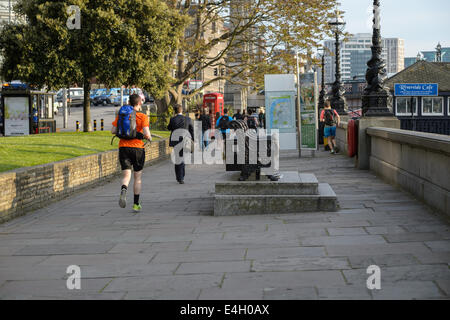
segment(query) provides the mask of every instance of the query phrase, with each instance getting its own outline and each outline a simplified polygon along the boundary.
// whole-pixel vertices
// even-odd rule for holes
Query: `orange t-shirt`
[[[136,112],[136,128],[137,132],[139,132],[143,133],[143,128],[145,127],[149,127],[149,121],[148,117],[144,113],[138,112]],[[119,146],[119,148],[122,147],[144,148],[144,143],[142,140],[138,139],[120,139]],[[113,126],[117,127],[118,117],[117,115],[116,118],[112,124]]]

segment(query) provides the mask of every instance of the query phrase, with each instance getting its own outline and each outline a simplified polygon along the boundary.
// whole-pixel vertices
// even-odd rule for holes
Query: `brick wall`
[[[22,168],[6,172],[0,174],[0,223],[4,222],[30,211],[43,207],[49,203],[60,199],[76,191],[108,179],[120,173],[120,168],[117,149],[97,154],[88,155],[33,167]],[[146,147],[146,165],[169,157],[171,150],[168,139],[149,143]]]

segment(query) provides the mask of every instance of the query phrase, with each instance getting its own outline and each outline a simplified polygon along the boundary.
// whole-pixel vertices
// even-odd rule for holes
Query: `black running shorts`
[[[121,166],[121,170],[125,170],[133,168],[135,172],[140,171],[143,169],[145,162],[145,149],[143,148],[123,147],[119,147],[119,159]]]

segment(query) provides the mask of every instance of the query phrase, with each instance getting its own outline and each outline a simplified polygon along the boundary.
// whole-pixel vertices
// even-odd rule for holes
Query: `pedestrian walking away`
[[[336,144],[335,138],[336,134],[336,124],[339,125],[340,121],[340,117],[336,110],[331,108],[330,101],[326,100],[324,105],[324,109],[320,115],[320,121],[324,123],[324,137],[327,138],[331,153],[334,154],[340,152]]]
[[[233,115],[233,119],[238,120],[242,120],[242,113],[241,115],[240,110],[236,110],[238,111]]]
[[[259,116],[256,110],[252,113],[252,114],[247,117],[247,124],[249,129],[252,129],[257,130],[259,126]]]
[[[141,113],[142,101],[141,97],[137,94],[132,94],[129,98],[130,105],[126,105],[121,107],[113,123],[111,131],[116,137],[120,138],[119,147],[119,161],[122,169],[121,190],[119,201],[119,206],[125,209],[128,186],[131,179],[131,170],[134,169],[134,183],[133,187],[134,195],[133,212],[139,212],[142,208],[140,199],[142,172],[145,162],[145,147],[143,139],[152,140],[151,134],[149,128],[149,122],[148,118],[145,114]]]
[[[207,136],[205,136],[205,132],[210,129],[211,129],[211,120],[209,114],[208,115],[209,112],[207,108],[204,108],[201,115],[200,114],[199,120],[201,121],[202,125],[202,148],[206,147],[208,145],[209,141],[209,137]]]
[[[225,144],[226,139],[226,135],[230,132],[230,129],[228,127],[228,123],[231,121],[233,121],[233,118],[228,115],[228,110],[226,107],[224,110],[224,115],[219,117],[216,122],[216,128],[219,128],[222,134],[222,136]]]
[[[180,136],[178,141],[173,141],[172,138],[173,132],[178,129],[187,129],[193,142],[194,139],[194,131],[192,122],[190,118],[186,117],[182,114],[183,109],[181,105],[177,105],[175,109],[176,115],[170,119],[169,124],[167,128],[171,131],[169,146],[176,147],[180,143],[184,143],[184,139],[188,138],[185,136]],[[183,158],[183,149],[181,149],[179,154],[182,163],[175,164],[175,171],[176,179],[180,184],[184,184],[185,170],[185,164]]]
[[[265,115],[262,109],[260,109],[260,111],[258,115],[259,123],[259,127],[261,128],[265,128]]]

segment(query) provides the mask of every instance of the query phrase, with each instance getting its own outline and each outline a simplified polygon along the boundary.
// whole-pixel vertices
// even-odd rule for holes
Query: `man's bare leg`
[[[336,140],[334,136],[331,140],[332,140],[333,148],[333,149],[335,152],[336,153],[337,153],[337,149]]]
[[[328,144],[331,152],[332,151],[334,150],[332,139],[331,135],[330,137],[327,138]]]
[[[122,173],[121,185],[124,186],[124,184],[127,188],[131,179],[131,169],[126,169],[128,170],[123,170]]]
[[[142,171],[134,172],[134,194],[136,195],[140,195],[141,191],[141,187]]]
[[[121,188],[121,192],[119,202],[119,206],[123,208],[127,207],[126,206],[126,194],[127,190],[131,177],[131,170],[129,169],[122,171]]]

